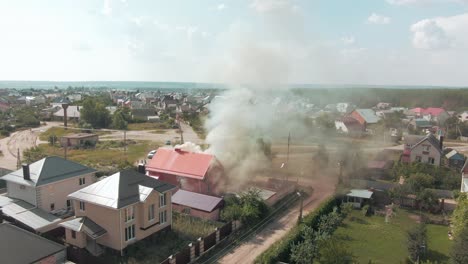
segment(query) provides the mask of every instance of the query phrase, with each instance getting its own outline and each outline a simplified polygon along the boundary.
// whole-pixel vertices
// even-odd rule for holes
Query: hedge
[[[333,208],[340,205],[341,201],[336,195],[326,200],[315,210],[309,214],[304,217],[302,223],[294,227],[280,240],[276,242],[269,248],[260,255],[255,259],[255,263],[270,264],[276,263],[280,261],[283,262],[289,262],[289,259],[291,252],[292,245],[297,243],[302,242],[303,239],[301,235],[301,231],[304,225],[311,227],[315,229],[318,226],[320,217],[328,214],[333,211]]]

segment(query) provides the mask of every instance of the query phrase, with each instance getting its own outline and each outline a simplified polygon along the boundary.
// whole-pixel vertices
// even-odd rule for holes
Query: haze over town
[[[150,263],[173,264],[206,263],[298,263],[342,264],[363,263],[468,263],[468,41],[468,0],[224,0],[182,1],[88,0],[14,1],[0,0],[0,263]]]

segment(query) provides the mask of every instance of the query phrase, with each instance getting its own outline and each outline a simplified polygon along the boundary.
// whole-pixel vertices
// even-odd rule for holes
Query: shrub
[[[5,130],[0,130],[0,135],[6,137],[10,136],[10,132]]]
[[[370,205],[364,205],[361,210],[361,211],[363,215],[364,216],[368,216],[370,207],[368,206]]]

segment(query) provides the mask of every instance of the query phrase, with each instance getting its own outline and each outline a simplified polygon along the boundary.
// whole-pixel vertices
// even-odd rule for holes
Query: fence
[[[232,232],[236,230],[240,227],[240,223],[230,222],[220,228],[216,228],[214,232],[203,238],[199,238],[198,241],[191,243],[178,252],[159,264],[186,264],[194,262],[198,258],[229,236]]]

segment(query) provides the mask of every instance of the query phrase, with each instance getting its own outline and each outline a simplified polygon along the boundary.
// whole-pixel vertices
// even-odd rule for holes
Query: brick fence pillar
[[[203,241],[202,237],[200,237],[198,238],[199,244],[199,251],[200,257],[204,252],[204,239]]]
[[[216,234],[216,244],[218,244],[220,240],[220,229],[219,228],[215,228]]]
[[[188,245],[190,249],[190,263],[194,261],[195,259],[195,245],[194,247],[193,243],[191,243]]]
[[[174,255],[170,255],[168,259],[169,259],[169,264],[176,264],[176,259]]]

